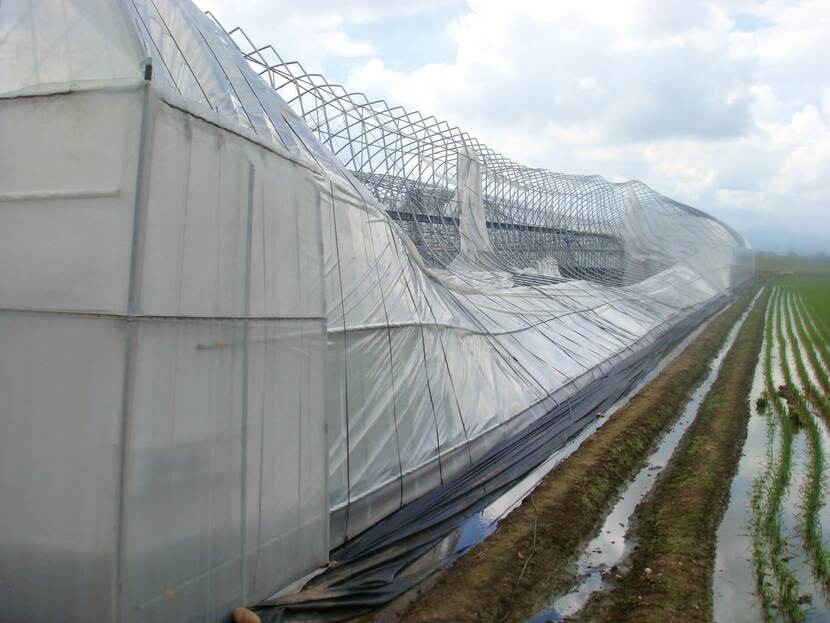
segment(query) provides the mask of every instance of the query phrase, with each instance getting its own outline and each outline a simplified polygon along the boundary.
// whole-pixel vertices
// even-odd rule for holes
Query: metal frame
[[[588,279],[612,285],[628,285],[656,274],[700,246],[699,234],[688,248],[667,248],[663,233],[650,217],[669,217],[682,227],[684,221],[709,221],[702,227],[691,226],[710,238],[706,244],[745,248],[743,237],[709,215],[657,193],[639,181],[612,183],[599,176],[568,175],[517,164],[448,122],[348,90],[317,73],[310,73],[297,61],[284,61],[272,45],[257,46],[239,26],[228,31],[208,12],[208,16],[229,35],[253,68],[303,120],[317,139],[327,146],[349,173],[368,190],[412,240],[427,264],[435,268],[451,268],[461,249],[457,163],[461,156],[477,161],[481,172],[481,202],[492,250],[486,261],[487,268],[523,276],[516,283],[522,286],[528,272],[540,272],[540,261],[554,257],[561,276],[567,279]],[[648,218],[632,219],[632,208],[647,214]],[[636,238],[637,258],[629,252],[631,238]]]

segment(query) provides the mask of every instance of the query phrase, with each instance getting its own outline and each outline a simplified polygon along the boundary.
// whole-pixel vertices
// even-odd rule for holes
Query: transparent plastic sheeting
[[[639,181],[615,185],[598,177],[570,176],[517,165],[448,123],[346,90],[294,62],[285,62],[272,47],[252,42],[240,28],[228,32],[248,61],[303,119],[316,138],[338,157],[337,173],[315,146],[308,149],[332,178],[332,204],[323,213],[328,286],[330,485],[333,544],[355,536],[384,515],[467,468],[492,447],[568,398],[574,386],[601,377],[610,358],[753,276],[752,255],[742,237],[708,215],[655,193]]]
[[[0,490],[0,569],[0,618],[92,620],[103,611],[120,620],[218,620],[233,605],[262,598],[326,561],[329,550],[475,467],[487,455],[564,407],[626,357],[641,356],[658,340],[753,275],[752,255],[741,237],[710,216],[657,194],[641,183],[612,184],[598,177],[570,176],[519,166],[447,123],[347,91],[231,31],[186,0],[6,0],[0,4]]]

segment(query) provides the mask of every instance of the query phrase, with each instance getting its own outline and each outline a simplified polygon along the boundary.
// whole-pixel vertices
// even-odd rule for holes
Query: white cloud
[[[393,72],[375,58],[355,70],[346,83],[373,95],[429,112],[437,112],[514,159],[557,170],[603,174],[612,179],[638,177],[666,194],[713,212],[739,227],[780,229],[775,219],[788,218],[788,228],[803,214],[813,228],[807,237],[830,247],[830,225],[817,232],[806,216],[820,214],[827,207],[830,183],[829,75],[817,70],[826,63],[817,51],[830,35],[828,7],[815,2],[797,6],[784,1],[739,7],[743,14],[732,17],[719,3],[649,0],[634,3],[470,1],[471,10],[451,27],[457,48],[455,63],[425,66],[410,72]],[[801,89],[784,75],[796,66],[811,72],[810,81]],[[757,30],[742,30],[735,24],[749,21]],[[743,222],[754,211],[762,217],[750,223]]]
[[[830,178],[830,125],[815,106],[805,106],[802,110],[793,115],[790,124],[774,128],[772,133],[784,147],[785,156],[781,167],[773,181],[776,189],[783,191],[804,191],[819,190],[827,185]]]
[[[348,30],[350,26],[381,21],[390,17],[413,16],[450,0],[411,0],[404,2],[381,0],[353,0],[341,3],[324,0],[196,0],[199,7],[214,14],[226,28],[242,27],[255,43],[272,44],[286,60],[298,60],[307,68],[318,72],[328,59],[367,57],[376,52],[376,46],[370,41],[350,36]]]
[[[330,30],[321,32],[315,38],[316,45],[321,53],[328,55],[332,55],[346,57],[354,57],[367,56],[375,52],[375,47],[371,42],[351,39],[343,30]]]

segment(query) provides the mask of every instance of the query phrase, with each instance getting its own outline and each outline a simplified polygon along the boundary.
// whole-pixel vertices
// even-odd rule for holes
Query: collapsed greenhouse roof
[[[220,620],[233,605],[262,599],[326,561],[332,547],[351,542],[390,515],[434,497],[514,448],[528,457],[527,432],[545,430],[552,445],[577,432],[594,406],[629,386],[626,373],[753,275],[752,255],[742,237],[707,214],[662,196],[639,182],[611,183],[597,176],[572,176],[518,165],[448,123],[348,91],[252,42],[238,29],[228,31],[187,0],[11,0],[0,4],[0,166],[0,205],[0,473],[17,475],[0,485],[6,503],[0,509],[0,569],[16,569],[10,595],[0,601],[0,618],[86,620],[103,608],[119,620]],[[47,604],[34,607],[45,584],[55,587]],[[55,485],[69,472],[77,480],[65,490]],[[61,586],[71,572],[77,584]]]

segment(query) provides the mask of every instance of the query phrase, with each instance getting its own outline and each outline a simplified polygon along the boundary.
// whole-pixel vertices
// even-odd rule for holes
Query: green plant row
[[[805,302],[803,297],[799,295],[799,306],[804,316],[808,321],[806,325],[807,330],[823,361],[825,369],[830,368],[830,348],[828,348],[828,342],[830,342],[826,335],[822,333],[816,320],[814,312],[810,310]]]
[[[792,307],[795,325],[800,340],[804,345],[811,365],[824,392],[823,396],[826,402],[826,396],[830,391],[830,377],[828,376],[827,369],[819,360],[817,353],[823,346],[826,351],[826,344],[810,330],[805,329],[803,318],[806,314],[803,304],[793,298],[792,303]]]
[[[782,350],[782,367],[786,383],[791,391],[795,407],[806,430],[811,453],[809,473],[802,500],[802,532],[813,566],[814,574],[826,592],[830,592],[830,557],[822,542],[821,527],[818,514],[822,504],[822,488],[825,464],[822,440],[817,419],[810,410],[804,396],[793,381],[789,364],[786,357],[786,346],[780,346]],[[790,305],[781,296],[776,324],[780,345],[784,345],[784,335],[782,329],[782,315],[786,320],[787,336],[791,345],[798,374],[802,386],[815,405],[820,405],[819,394],[809,377],[801,355],[801,350],[794,334]]]
[[[820,391],[812,381],[809,375],[802,356],[802,351],[806,351],[811,361],[811,365],[822,386],[827,380],[827,375],[822,366],[812,360],[815,356],[814,343],[799,331],[799,339],[796,339],[792,319],[796,312],[795,306],[791,295],[788,301],[788,312],[786,316],[787,333],[792,346],[798,375],[807,398],[828,425],[830,427],[830,402],[824,392]],[[797,320],[796,325],[800,323],[800,319]]]
[[[770,557],[774,573],[778,583],[777,607],[788,621],[803,621],[806,615],[799,601],[800,594],[798,581],[790,567],[784,561],[790,559],[781,524],[783,499],[789,487],[792,467],[793,429],[793,420],[789,405],[785,404],[774,384],[772,373],[772,363],[770,358],[767,385],[768,391],[773,397],[772,403],[780,420],[782,433],[779,465],[768,494],[765,521],[766,534],[770,544]],[[780,308],[781,290],[777,287],[774,293],[775,302],[774,307],[775,327],[780,321]],[[778,345],[779,367],[786,363],[784,345],[779,331],[778,336]]]
[[[830,280],[825,277],[790,277],[788,282],[797,285],[799,296],[809,309],[811,322],[817,335],[816,343],[822,353],[825,363],[830,367],[830,352],[828,352],[828,342],[830,342]]]
[[[781,525],[782,501],[789,485],[792,462],[793,428],[787,409],[774,384],[772,359],[773,351],[773,315],[776,309],[774,305],[781,293],[776,287],[770,299],[770,314],[765,330],[766,345],[764,356],[764,375],[767,398],[772,405],[774,414],[779,419],[781,430],[781,445],[772,479],[763,479],[761,475],[755,486],[757,492],[766,489],[766,509],[759,496],[753,501],[753,511],[757,513],[751,522],[759,528],[754,531],[753,550],[758,552],[756,562],[756,582],[765,616],[772,611],[772,602],[787,621],[804,621],[805,613],[799,602],[799,583],[785,561],[789,559]],[[767,581],[766,565],[771,569],[775,584],[774,591]]]
[[[767,491],[767,483],[771,482],[774,476],[775,460],[774,446],[777,418],[772,412],[767,384],[757,404],[758,411],[766,417],[767,449],[766,464],[753,483],[750,498],[751,519],[750,524],[752,540],[752,558],[755,577],[756,589],[760,599],[764,622],[772,622],[776,620],[774,606],[776,602],[776,596],[771,583],[775,578],[770,579],[769,571],[771,566],[768,541],[766,537],[764,521],[765,514],[763,509]],[[763,356],[759,363],[762,367],[765,383],[769,376],[772,349],[771,332],[772,297],[769,297],[765,314],[765,333],[763,351]]]

